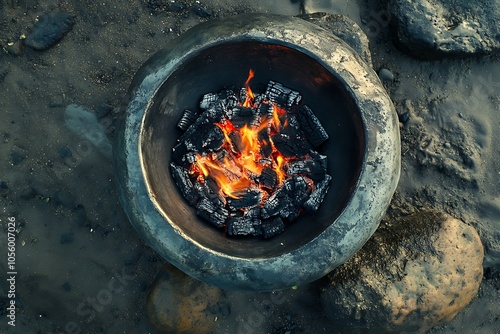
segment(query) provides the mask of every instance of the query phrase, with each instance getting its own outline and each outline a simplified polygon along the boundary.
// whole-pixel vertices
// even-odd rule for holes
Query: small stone
[[[433,212],[421,212],[392,222],[387,226],[381,226],[361,250],[356,253],[352,259],[328,274],[329,284],[323,289],[321,297],[325,311],[331,321],[338,325],[339,332],[360,333],[423,333],[435,326],[449,321],[476,296],[482,280],[484,251],[479,235],[474,228],[445,214]]]
[[[193,13],[200,17],[205,18],[207,18],[211,16],[211,13],[204,7],[199,4],[194,4],[192,8]]]
[[[405,124],[409,121],[410,117],[409,113],[407,112],[406,112],[399,114],[398,112],[398,118],[401,123]]]
[[[5,50],[10,54],[15,56],[19,56],[23,54],[22,53],[23,50],[21,41],[18,40],[18,41],[8,43],[6,47],[5,45]]]
[[[381,68],[379,72],[379,77],[382,81],[393,82],[394,80],[394,74],[389,70],[385,68]]]
[[[51,13],[43,14],[38,20],[31,31],[28,35],[25,41],[25,44],[36,50],[42,51],[47,49],[59,42],[68,31],[70,31],[75,23],[75,15],[63,12],[53,12]]]
[[[445,148],[451,148],[451,144],[449,142],[445,142],[444,145]]]

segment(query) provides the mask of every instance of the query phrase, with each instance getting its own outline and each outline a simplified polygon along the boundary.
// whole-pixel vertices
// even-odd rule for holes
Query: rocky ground
[[[127,103],[126,92],[134,74],[143,62],[169,41],[196,24],[213,18],[249,12],[266,12],[295,15],[321,11],[345,15],[358,24],[368,36],[373,66],[383,81],[395,105],[401,121],[402,175],[396,194],[382,223],[382,229],[392,228],[403,217],[429,209],[446,213],[477,229],[485,250],[484,275],[477,297],[450,322],[430,330],[434,333],[498,333],[500,326],[500,169],[499,155],[500,139],[500,66],[498,53],[498,0],[475,6],[455,2],[463,11],[448,8],[437,1],[422,1],[422,6],[414,10],[415,20],[436,22],[431,30],[414,30],[426,37],[415,42],[413,33],[400,24],[412,10],[404,0],[384,1],[381,5],[371,1],[297,0],[264,1],[222,0],[188,1],[136,0],[124,2],[110,1],[1,0],[0,5],[0,92],[0,128],[1,132],[0,157],[1,246],[6,248],[9,217],[16,222],[16,327],[8,326],[6,318],[9,285],[5,279],[0,280],[1,333],[157,333],[159,328],[167,332],[193,332],[235,333],[336,333],[343,327],[331,322],[320,302],[323,281],[276,293],[246,293],[220,290],[205,286],[170,267],[153,251],[146,246],[128,222],[118,201],[107,144],[112,142],[115,122]],[[72,13],[74,18],[65,17],[65,35],[44,50],[34,50],[37,44],[31,33],[38,16],[57,11]],[[65,111],[69,104],[77,104],[91,110],[95,117],[81,118]],[[84,137],[89,134],[106,134],[103,146],[92,146]],[[6,255],[1,255],[0,268],[2,278],[8,272]],[[158,308],[166,303],[171,309]]]

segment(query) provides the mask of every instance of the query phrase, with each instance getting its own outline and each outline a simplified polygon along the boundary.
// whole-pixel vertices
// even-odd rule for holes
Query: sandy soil
[[[5,278],[0,281],[2,303],[0,333],[70,333],[76,325],[85,333],[155,333],[145,314],[146,294],[164,261],[144,244],[128,222],[119,204],[113,179],[111,161],[65,125],[64,111],[68,104],[75,103],[97,112],[109,138],[113,137],[114,123],[126,104],[126,91],[135,72],[146,59],[176,36],[205,19],[187,10],[176,13],[154,10],[151,5],[154,1],[107,1],[3,0],[0,4],[0,42],[4,50],[0,55],[0,135],[0,196],[2,233],[0,247],[6,249],[7,219],[14,216],[17,224],[16,285],[18,311],[15,329],[7,325],[4,313],[5,293],[8,289]],[[445,211],[477,228],[486,247],[485,277],[478,297],[447,326],[434,330],[438,333],[499,333],[500,323],[500,181],[499,149],[500,145],[500,69],[498,57],[427,62],[408,57],[393,46],[388,22],[378,22],[375,14],[385,9],[366,0],[354,1],[312,0],[304,2],[306,12],[325,11],[345,14],[366,29],[367,23],[378,23],[380,30],[369,34],[375,71],[387,67],[396,78],[386,86],[402,118],[410,117],[401,127],[403,163],[401,181],[386,218],[428,207]],[[284,302],[268,311],[253,333],[331,333],[336,331],[319,310],[317,292],[312,285],[283,292]],[[18,38],[29,32],[37,16],[54,10],[63,10],[76,14],[76,25],[58,44],[42,52],[23,47]],[[301,11],[299,3],[288,0],[272,1],[206,0],[200,2],[215,18],[247,12],[270,12],[297,16]],[[248,314],[259,310],[259,302],[269,300],[270,294],[227,292],[223,298],[230,306],[230,314],[218,321],[215,333],[237,333]],[[92,313],[84,302],[90,303],[118,277],[125,288]],[[7,270],[6,251],[1,250],[0,271],[3,278]],[[10,41],[20,49],[7,48]]]

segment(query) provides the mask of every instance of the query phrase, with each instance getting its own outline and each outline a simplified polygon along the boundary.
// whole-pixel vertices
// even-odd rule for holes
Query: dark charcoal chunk
[[[280,217],[276,217],[264,221],[262,222],[261,227],[264,238],[270,238],[274,236],[278,235],[284,232],[285,225]]]
[[[194,206],[198,200],[199,197],[195,190],[187,172],[184,168],[171,162],[170,167],[171,174],[178,188],[181,192],[183,196],[188,202],[190,205]]]
[[[311,148],[308,142],[304,141],[299,138],[295,137],[291,137],[285,134],[279,133],[271,137],[275,147],[282,155],[288,158],[294,157],[303,158],[306,154],[310,152]]]
[[[311,212],[313,212],[317,211],[323,200],[328,190],[330,181],[332,180],[331,176],[327,174],[324,180],[323,180],[317,184],[314,190],[309,197],[309,198],[303,205],[305,209]]]
[[[263,169],[261,174],[259,178],[259,183],[261,187],[268,189],[272,189],[276,186],[277,178],[277,174],[275,170],[271,168],[267,167]]]
[[[229,235],[251,235],[256,236],[262,234],[261,224],[260,220],[252,219],[251,217],[247,217],[243,216],[244,217],[231,217],[226,221],[226,225],[227,231]]]
[[[229,206],[232,210],[236,210],[244,208],[249,208],[255,206],[261,202],[262,196],[262,191],[259,189],[251,189],[244,193],[238,194],[239,198],[235,199],[236,198],[228,198],[227,201]]]
[[[244,216],[249,217],[255,219],[259,219],[262,217],[261,214],[261,208],[257,206],[250,208],[244,212]]]
[[[267,117],[272,117],[273,109],[271,104],[267,103],[262,103],[258,106],[256,114],[257,113],[260,117],[266,116]]]
[[[226,197],[222,193],[222,191],[218,187],[214,192],[212,183],[210,178],[204,182],[197,181],[194,186],[196,192],[200,198],[205,198],[209,200],[213,203],[218,206],[225,207],[226,203]]]
[[[256,114],[254,109],[250,108],[242,107],[237,107],[232,110],[231,116],[229,117],[232,123],[235,127],[240,128],[244,126],[245,125],[247,125],[251,127],[259,124],[257,123],[259,119],[259,118]]]
[[[177,125],[177,127],[183,131],[186,131],[188,127],[194,123],[195,122],[198,115],[197,113],[189,110],[185,110],[182,116]]]
[[[285,87],[281,84],[273,81],[269,81],[269,83],[265,94],[266,94],[269,100],[270,101],[286,109],[290,109],[292,106],[296,106],[301,100],[301,95],[297,92]]]
[[[201,217],[214,225],[219,228],[223,227],[226,220],[229,214],[229,212],[222,206],[217,203],[213,202],[207,198],[203,198],[196,204],[197,214]]]
[[[319,163],[326,174],[327,170],[327,156],[323,155],[320,154],[314,151],[311,151],[311,157],[314,161]]]
[[[310,143],[315,147],[326,141],[329,137],[326,131],[323,127],[318,119],[314,114],[310,108],[305,105],[298,109],[296,115],[301,127]]]
[[[326,174],[326,172],[321,162],[310,159],[306,160],[296,160],[288,162],[288,175],[303,175],[308,177],[316,182],[323,180]]]
[[[25,44],[36,50],[45,50],[52,46],[62,39],[65,34],[70,31],[75,23],[75,15],[63,12],[55,12],[41,15],[35,24],[32,30],[28,35],[25,41]]]
[[[203,96],[201,101],[200,102],[200,108],[204,110],[208,109],[214,105],[219,99],[217,95],[212,93],[208,93]]]
[[[264,211],[262,214],[265,219],[279,214],[280,217],[294,219],[298,216],[303,204],[307,199],[311,191],[311,187],[304,176],[294,176],[284,181],[283,186],[280,188],[272,195],[268,198],[264,205]]]
[[[206,136],[201,142],[201,148],[209,152],[218,150],[223,146],[225,138],[222,130],[217,126],[213,126],[211,130],[207,133],[206,132]],[[197,148],[199,151],[200,147],[199,149],[197,145]]]

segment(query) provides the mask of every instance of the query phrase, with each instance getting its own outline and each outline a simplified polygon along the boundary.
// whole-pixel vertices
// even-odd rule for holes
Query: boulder
[[[382,226],[353,258],[326,276],[328,282],[322,289],[321,298],[326,314],[340,333],[422,333],[435,326],[450,320],[476,296],[482,279],[484,250],[479,237],[474,228],[445,214],[433,212],[421,212]]]
[[[439,0],[392,0],[390,7],[391,23],[395,30],[395,38],[398,45],[404,51],[416,57],[424,59],[438,59],[448,57],[462,57],[487,54],[500,52],[500,26],[498,22],[500,15],[500,6],[498,0],[457,0],[453,1]]]

